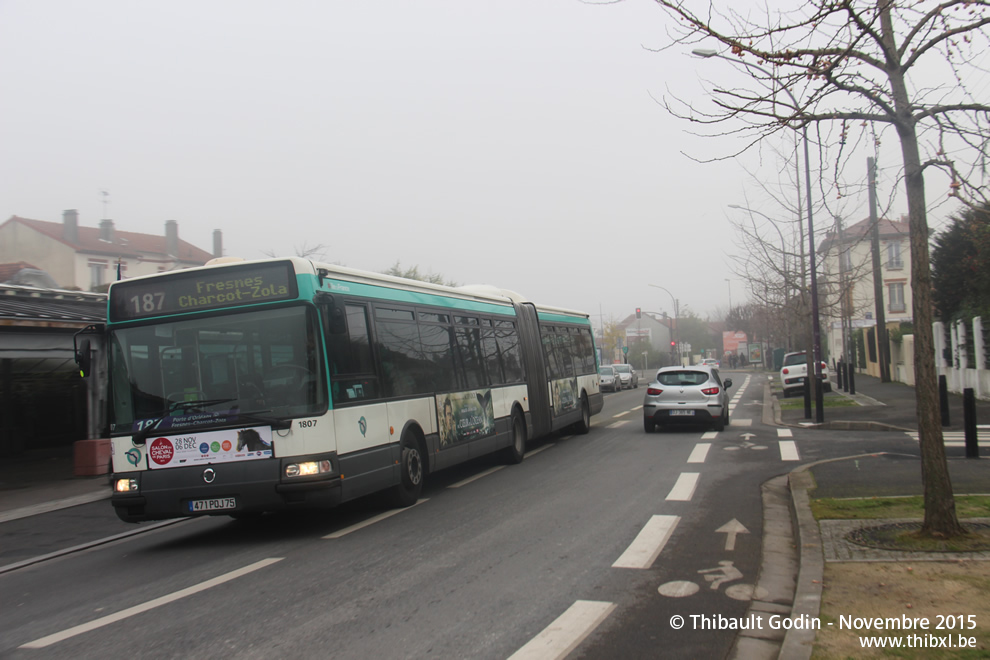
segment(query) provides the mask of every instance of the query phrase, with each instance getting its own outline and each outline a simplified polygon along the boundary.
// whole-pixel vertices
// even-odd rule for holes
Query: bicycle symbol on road
[[[710,589],[717,591],[724,584],[742,579],[744,574],[736,568],[732,560],[721,560],[718,567],[696,571],[710,584]],[[769,595],[768,590],[749,584],[734,584],[724,589],[725,595],[735,600],[745,601],[762,599]],[[668,597],[677,598],[692,596],[700,590],[700,586],[696,583],[691,581],[673,581],[661,585],[658,589],[660,594]]]

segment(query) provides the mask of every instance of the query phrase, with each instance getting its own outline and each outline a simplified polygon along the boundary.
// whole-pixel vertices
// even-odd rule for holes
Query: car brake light
[[[709,396],[713,395],[717,395],[719,392],[719,388],[717,387],[714,387],[710,388],[706,388],[702,389],[702,393]]]
[[[651,396],[655,396],[660,394],[664,391],[663,390],[658,388],[648,388],[647,390],[647,394]]]

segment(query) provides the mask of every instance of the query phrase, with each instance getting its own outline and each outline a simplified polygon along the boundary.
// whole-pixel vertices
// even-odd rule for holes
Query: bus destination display
[[[291,262],[282,263],[176,273],[173,277],[158,278],[152,281],[117,282],[111,287],[109,313],[111,321],[125,321],[177,313],[197,311],[257,303],[293,299],[298,295]]]

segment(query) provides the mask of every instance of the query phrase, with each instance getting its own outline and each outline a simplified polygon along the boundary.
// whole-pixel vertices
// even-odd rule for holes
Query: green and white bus
[[[293,258],[247,261],[224,258],[202,267],[119,281],[109,287],[108,325],[102,330],[108,362],[113,504],[120,519],[132,522],[198,515],[252,516],[264,512],[336,504],[378,491],[389,491],[397,506],[415,504],[428,473],[497,451],[513,464],[522,461],[527,441],[567,428],[583,434],[602,405],[592,328],[587,314],[534,304],[512,292],[488,287],[447,287]]]

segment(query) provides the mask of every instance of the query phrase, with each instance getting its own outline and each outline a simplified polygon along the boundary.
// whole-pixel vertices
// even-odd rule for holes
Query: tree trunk
[[[881,5],[881,23],[887,54],[888,73],[897,117],[895,125],[899,136],[904,166],[906,195],[908,203],[910,236],[912,307],[915,328],[914,341],[915,376],[925,513],[922,534],[938,537],[950,537],[965,533],[957,518],[941,429],[932,323],[931,275],[929,257],[929,231],[927,223],[923,170],[921,166],[915,123],[903,71],[895,58],[894,30],[890,14],[890,3],[878,0]]]

